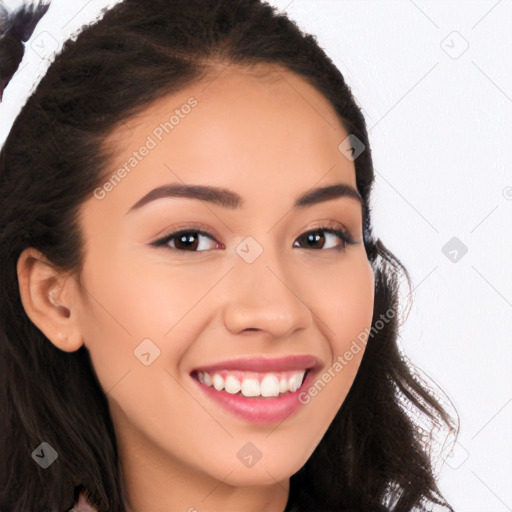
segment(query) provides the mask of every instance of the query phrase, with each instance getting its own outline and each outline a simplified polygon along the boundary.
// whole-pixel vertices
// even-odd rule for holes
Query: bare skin
[[[231,414],[204,396],[190,375],[195,368],[238,357],[274,357],[309,354],[318,358],[325,373],[358,335],[372,324],[374,277],[363,246],[361,205],[355,198],[341,197],[302,208],[292,208],[296,198],[314,188],[343,183],[356,188],[354,164],[337,149],[347,134],[330,103],[314,88],[290,72],[280,70],[269,79],[232,65],[213,80],[197,83],[159,101],[115,130],[106,142],[118,155],[110,170],[111,175],[139,149],[162,121],[193,96],[199,103],[159,142],[135,168],[101,198],[91,197],[81,207],[80,222],[85,242],[85,256],[79,286],[75,277],[49,265],[37,251],[25,249],[18,262],[20,293],[29,317],[59,349],[71,352],[85,344],[109,403],[122,462],[130,512],[213,511],[282,512],[287,502],[290,477],[304,465],[322,438],[349,391],[364,353],[360,351],[317,395],[278,425],[258,425]],[[237,209],[189,198],[159,198],[127,213],[149,190],[174,182],[227,188],[243,197],[243,205]],[[188,226],[211,233],[212,238],[195,233],[198,243],[178,254],[178,236],[159,248],[150,243]],[[343,242],[338,236],[322,230],[323,238],[309,246],[302,235],[326,224],[346,229],[356,242],[339,251]],[[161,351],[150,365],[143,365],[133,352],[147,338]],[[250,264],[235,250],[250,235],[264,251]],[[236,455],[250,441],[263,455],[256,465],[247,468]]]

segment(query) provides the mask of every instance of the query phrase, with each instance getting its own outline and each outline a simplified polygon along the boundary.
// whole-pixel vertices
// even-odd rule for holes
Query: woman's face
[[[288,71],[266,77],[254,75],[233,65],[218,75],[161,100],[111,133],[106,143],[116,151],[117,159],[107,171],[109,178],[82,207],[80,220],[85,242],[80,323],[83,340],[109,404],[124,465],[157,477],[172,472],[183,479],[199,475],[237,486],[270,484],[287,479],[302,467],[320,441],[343,402],[358,370],[363,351],[353,351],[350,361],[344,356],[360,333],[371,326],[374,294],[373,273],[362,242],[362,203],[348,195],[313,195],[314,200],[295,206],[300,198],[318,188],[341,185],[356,189],[354,162],[338,147],[348,136],[330,104],[317,90]],[[212,187],[200,198],[167,195],[162,187]],[[194,372],[209,367],[209,377],[216,386],[226,385],[230,392],[201,383]],[[345,230],[355,243],[345,245],[340,235],[319,228]],[[280,388],[279,397],[235,396],[239,382],[245,394],[274,394]],[[301,384],[301,371],[311,367],[305,383],[293,393],[293,380]],[[315,396],[306,391],[320,379]],[[260,366],[243,366],[241,362],[254,361]],[[183,229],[186,233],[164,238]]]

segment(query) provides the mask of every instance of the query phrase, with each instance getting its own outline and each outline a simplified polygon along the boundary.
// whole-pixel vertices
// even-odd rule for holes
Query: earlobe
[[[83,344],[79,321],[78,298],[76,291],[76,283],[71,274],[60,269],[54,265],[39,251],[33,248],[27,248],[21,253],[17,263],[17,271],[20,295],[23,306],[27,315],[37,328],[58,348],[67,352],[77,351]]]

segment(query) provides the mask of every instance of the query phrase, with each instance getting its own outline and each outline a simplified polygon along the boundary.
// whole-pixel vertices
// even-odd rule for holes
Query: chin
[[[218,479],[229,485],[237,487],[274,485],[278,482],[288,479],[301,468],[304,464],[298,464],[294,465],[288,464],[283,464],[283,461],[273,463],[268,461],[264,463],[263,458],[252,467],[247,468],[240,464],[229,469],[226,473],[217,476]],[[225,477],[227,472],[232,471],[226,479]]]

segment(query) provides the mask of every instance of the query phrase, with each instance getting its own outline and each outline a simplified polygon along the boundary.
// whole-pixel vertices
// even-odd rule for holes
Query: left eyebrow
[[[240,209],[244,203],[244,199],[238,194],[227,189],[202,185],[168,184],[154,189],[149,192],[140,199],[128,210],[127,214],[143,206],[152,201],[163,198],[172,198],[176,197],[197,199],[213,203],[229,209]],[[295,200],[294,208],[302,208],[323,202],[339,198],[348,198],[355,199],[363,206],[365,202],[359,192],[351,186],[343,183],[317,188],[306,192],[301,195]]]

